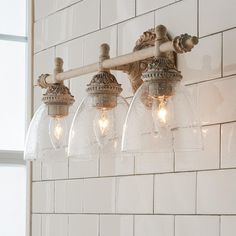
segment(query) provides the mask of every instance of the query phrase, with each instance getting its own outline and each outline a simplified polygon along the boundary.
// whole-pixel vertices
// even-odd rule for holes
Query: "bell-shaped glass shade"
[[[124,127],[124,130],[122,140],[122,151],[129,152],[143,152],[152,153],[157,152],[190,151],[202,149],[202,135],[197,116],[191,98],[188,94],[185,87],[180,85],[176,85],[175,90],[175,95],[167,97],[162,96],[157,98],[150,96],[149,85],[150,81],[145,81],[136,93],[132,101],[129,109]]]
[[[48,159],[55,160],[61,157],[65,157],[68,145],[69,128],[72,122],[73,117],[74,113],[73,111],[73,107],[69,107],[69,114],[64,117],[52,117],[48,115],[48,108],[46,104],[42,104],[35,113],[29,127],[26,138],[24,154],[24,158],[27,160],[43,160]]]
[[[123,126],[128,109],[128,105],[126,101],[123,97],[119,96],[117,98],[117,105],[114,107],[109,109],[101,108],[97,108],[94,104],[94,95],[88,95],[82,102],[79,107],[74,118],[70,131],[69,139],[68,156],[72,158],[78,158],[84,160],[93,159],[99,157],[99,155],[103,157],[106,156],[112,157],[121,156],[121,140],[122,136]]]

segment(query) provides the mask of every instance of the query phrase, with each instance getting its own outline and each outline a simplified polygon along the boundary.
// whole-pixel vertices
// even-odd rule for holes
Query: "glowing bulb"
[[[160,122],[165,124],[167,121],[167,110],[164,104],[162,102],[159,106],[159,108],[157,112],[158,117],[160,121]]]
[[[102,135],[106,135],[109,125],[109,121],[107,116],[105,112],[102,112],[101,118],[98,120],[99,127]]]
[[[97,140],[100,146],[102,146],[106,144],[111,137],[112,136],[113,118],[112,114],[112,110],[102,109],[100,109],[95,117],[94,122],[94,132]]]
[[[49,130],[49,135],[54,148],[57,149],[61,148],[64,146],[66,139],[67,131],[67,127],[65,119],[60,117],[53,117],[50,119]]]

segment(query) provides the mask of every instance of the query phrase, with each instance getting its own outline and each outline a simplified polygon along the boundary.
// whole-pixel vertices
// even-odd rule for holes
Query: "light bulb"
[[[113,120],[112,111],[107,109],[98,109],[97,115],[95,117],[93,122],[94,130],[95,135],[99,145],[102,146],[106,144],[111,137],[112,135]]]
[[[67,131],[67,127],[65,119],[62,117],[51,117],[49,125],[49,134],[51,141],[52,144],[55,149],[59,149],[63,147],[66,140]]]
[[[153,98],[152,107],[152,115],[154,127],[154,134],[157,135],[164,135],[166,132],[169,125],[169,121],[170,115],[168,110],[167,101],[165,98],[161,97],[157,98]]]

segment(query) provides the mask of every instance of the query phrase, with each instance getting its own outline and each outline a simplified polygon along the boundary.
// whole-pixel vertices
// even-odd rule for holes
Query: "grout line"
[[[101,30],[102,26],[102,0],[99,0],[99,30]]]
[[[197,210],[198,206],[197,202],[198,194],[198,172],[196,172],[196,176],[195,185],[196,183],[195,190],[195,214],[197,214]]]
[[[221,77],[225,76],[223,74],[224,66],[223,62],[224,63],[223,59],[224,51],[224,45],[223,47],[224,40],[223,31],[221,34]]]
[[[176,172],[171,171],[156,173],[149,173],[135,174],[118,175],[100,176],[82,177],[75,177],[68,179],[58,179],[38,180],[32,181],[33,183],[44,182],[50,182],[66,180],[68,181],[73,180],[78,180],[95,179],[102,179],[120,177],[125,177],[142,176],[158,175],[173,174],[186,173],[205,172],[222,171],[236,170],[236,167],[232,167],[228,168],[220,168],[222,169],[216,168],[212,169],[190,170],[186,170],[174,171]]]
[[[221,236],[221,216],[219,216],[219,236]]]
[[[199,8],[200,4],[199,0],[197,0],[197,37],[201,36],[200,35],[200,9]]]
[[[230,214],[232,213],[224,214],[203,214],[198,214],[196,215],[195,213],[189,214],[181,214],[171,213],[173,214],[167,213],[158,213],[154,214],[150,213],[91,213],[87,212],[75,213],[74,212],[60,213],[37,212],[33,212],[32,214],[37,215],[74,215],[92,215],[109,216],[117,216],[115,215],[124,216],[161,216],[175,216],[173,217],[180,216],[219,216],[217,217],[226,216],[236,216],[236,214]]]
[[[133,236],[135,236],[136,235],[135,230],[135,215],[133,215]]]
[[[157,176],[158,175],[153,175],[153,214],[155,214],[155,184]]]
[[[222,151],[221,149],[222,139],[222,124],[220,124],[219,131],[219,138],[218,136],[219,140],[219,169],[221,169],[221,168],[222,162],[221,164],[222,157],[222,153],[221,155]]]
[[[173,229],[173,236],[175,236],[176,232],[176,216],[174,214],[173,218],[174,216],[173,226],[174,224]]]

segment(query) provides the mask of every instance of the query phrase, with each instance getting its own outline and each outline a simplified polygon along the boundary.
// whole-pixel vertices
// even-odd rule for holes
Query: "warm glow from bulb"
[[[107,114],[103,111],[101,115],[101,117],[98,121],[99,127],[102,135],[105,135],[107,131],[107,130],[109,127],[109,120],[106,115]]]
[[[57,122],[57,123],[54,128],[54,135],[57,140],[58,140],[62,137],[63,133],[63,128],[60,122]]]
[[[162,107],[161,105],[158,111],[158,116],[159,120],[163,123],[166,123],[167,119],[167,112],[166,108],[162,105]]]

